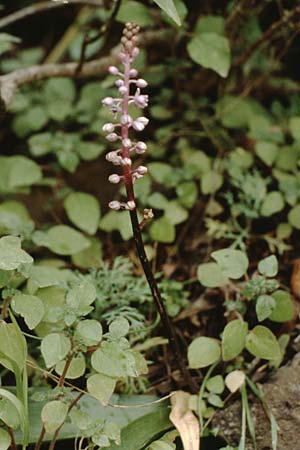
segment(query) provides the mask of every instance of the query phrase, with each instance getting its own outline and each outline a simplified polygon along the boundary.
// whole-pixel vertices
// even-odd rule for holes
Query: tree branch
[[[8,15],[0,20],[0,28],[6,27],[20,20],[22,20],[30,16],[43,12],[56,8],[69,6],[72,5],[78,5],[83,4],[101,7],[103,7],[103,0],[51,0],[49,1],[45,1],[31,5]]]
[[[11,102],[18,88],[23,85],[53,77],[75,77],[78,66],[78,63],[74,62],[68,63],[38,65],[27,68],[17,70],[4,75],[0,76],[0,100],[2,104],[2,108],[5,110]],[[120,51],[120,46],[116,46],[111,50],[110,55],[97,60],[93,60],[84,64],[78,76],[81,78],[93,77],[106,74],[107,69],[110,65],[114,65],[118,63],[118,55]],[[149,31],[140,35],[140,42],[143,47],[148,47],[158,42],[164,41],[169,34],[168,33],[153,31]]]

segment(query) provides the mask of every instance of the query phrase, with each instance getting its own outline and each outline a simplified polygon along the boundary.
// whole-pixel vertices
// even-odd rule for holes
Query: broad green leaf
[[[167,208],[169,200],[162,194],[159,192],[155,192],[149,196],[147,200],[147,201],[149,205],[150,206],[156,209],[160,209],[163,210],[166,208]]]
[[[129,331],[130,327],[129,323],[127,319],[123,317],[122,317],[113,321],[109,326],[109,331],[110,335],[114,337],[116,339],[118,339],[127,335]]]
[[[259,325],[253,329],[249,332],[246,338],[246,347],[249,352],[256,357],[268,360],[272,360],[277,358],[281,356],[280,348],[277,340],[274,334],[267,328],[263,326]]]
[[[282,240],[286,239],[290,237],[292,232],[292,228],[290,224],[288,223],[281,223],[277,226],[276,231],[276,237],[281,240]]]
[[[224,274],[218,264],[212,262],[210,263],[204,263],[199,265],[197,271],[197,278],[201,284],[207,287],[219,287],[223,286],[229,282],[228,278]]]
[[[180,18],[178,12],[176,8],[173,0],[154,0],[154,1],[167,15],[173,19],[176,24],[180,26],[181,24]]]
[[[9,434],[6,430],[2,429],[0,429],[0,450],[6,450],[10,448],[11,444],[11,438]]]
[[[236,250],[229,248],[225,248],[227,249],[223,249],[215,251],[211,254],[212,258],[216,260],[224,276],[234,279],[238,279],[245,275],[249,266],[249,262],[246,254],[240,250]]]
[[[231,63],[230,44],[228,39],[214,32],[204,32],[195,35],[188,44],[187,49],[192,60],[206,68],[212,69],[225,79],[228,75]]]
[[[117,15],[116,19],[120,22],[124,23],[129,22],[133,22],[137,23],[141,26],[148,26],[153,24],[153,20],[149,12],[149,8],[139,2],[132,0],[128,0],[124,2],[123,1]]]
[[[13,429],[17,429],[20,425],[20,421],[18,411],[15,405],[11,401],[10,399],[1,396],[0,401],[0,419],[8,426]]]
[[[72,255],[77,253],[89,247],[90,243],[88,239],[81,233],[70,227],[65,225],[56,225],[51,228],[46,232],[39,231],[34,233],[33,238],[34,243],[37,245],[45,246],[55,253],[61,255]]]
[[[175,228],[174,226],[168,217],[164,216],[163,216],[152,223],[149,230],[150,235],[153,240],[156,241],[164,243],[171,243],[174,241],[175,237]]]
[[[223,378],[221,375],[217,375],[215,376],[214,376],[209,379],[206,384],[206,388],[212,393],[217,394],[222,394],[222,393],[224,390],[225,386]]]
[[[180,183],[176,188],[176,192],[178,197],[179,203],[183,206],[187,208],[191,208],[195,203],[197,199],[198,195],[198,191],[195,182],[191,181],[187,181],[187,182]]]
[[[256,153],[263,162],[268,166],[272,166],[275,161],[279,151],[278,147],[275,143],[267,141],[258,141],[256,144],[255,151]]]
[[[71,362],[65,375],[67,379],[75,379],[80,377],[84,375],[86,369],[86,365],[85,358],[82,354],[78,354],[75,358],[73,358]],[[60,376],[64,372],[65,364],[66,364],[66,360],[62,360],[55,366],[55,370]]]
[[[172,224],[175,225],[179,224],[185,221],[188,217],[188,211],[184,208],[175,200],[171,201],[169,201],[168,204],[165,209],[165,217],[167,217]]]
[[[248,324],[242,320],[237,319],[230,322],[225,326],[222,337],[222,358],[225,362],[233,359],[239,355],[243,350],[245,346],[245,341],[248,330]]]
[[[45,428],[48,433],[52,433],[58,429],[64,422],[67,416],[68,412],[68,406],[60,400],[53,400],[46,404],[43,408],[41,414],[42,421]]]
[[[300,140],[300,117],[298,116],[294,116],[290,118],[289,123],[289,127],[291,134],[295,141],[299,142]]]
[[[220,343],[216,340],[208,337],[198,337],[192,341],[188,348],[188,357],[189,367],[193,369],[201,368],[206,367],[213,364],[219,360],[221,355]]]
[[[114,391],[116,384],[116,379],[110,377],[103,374],[94,374],[87,379],[87,389],[90,394],[98,400],[99,400],[102,405],[107,405]]]
[[[224,403],[220,396],[216,394],[210,394],[207,399],[208,403],[215,407],[222,408],[223,408],[224,404]]]
[[[113,342],[102,342],[101,347],[96,350],[92,355],[91,362],[93,368],[99,373],[106,375],[110,377],[123,377],[127,375],[126,355],[125,354],[117,343]]]
[[[217,172],[212,171],[208,171],[202,176],[200,181],[201,189],[202,193],[205,195],[213,193],[220,189],[223,183],[223,176]]]
[[[33,258],[27,253],[21,249],[21,239],[17,237],[11,236],[5,236],[0,239],[0,270],[10,270],[19,269],[22,264],[28,264],[33,262]]]
[[[67,196],[64,202],[64,206],[67,213],[68,217],[72,223],[82,230],[90,234],[95,234],[98,228],[100,217],[100,209],[99,204],[96,198],[89,194],[78,192],[73,192]]]
[[[88,319],[86,320],[81,320],[77,325],[75,333],[75,337],[86,346],[91,346],[99,344],[102,338],[102,328],[101,324],[97,321],[93,319]]]
[[[95,288],[92,284],[87,282],[88,281],[83,281],[82,283],[72,288],[68,293],[66,297],[66,303],[72,308],[79,308],[82,306],[89,306],[95,301],[97,293]]]
[[[148,164],[148,166],[149,172],[151,176],[156,182],[165,185],[163,184],[168,184],[168,181],[172,178],[173,174],[173,171],[172,166],[166,163],[157,162],[153,162]]]
[[[300,205],[297,205],[291,209],[288,214],[288,221],[290,224],[291,225],[298,230],[300,230]]]
[[[273,296],[267,295],[261,295],[257,298],[255,310],[256,308],[256,314],[259,322],[263,321],[264,320],[270,316],[275,307],[275,300]]]
[[[46,367],[51,367],[55,365],[66,357],[71,349],[70,339],[64,335],[59,333],[52,333],[44,337],[42,341],[41,348],[41,352],[45,362]]]
[[[15,323],[7,323],[1,320],[0,325],[0,364],[1,364],[8,369],[14,372],[17,369],[22,373],[26,365],[27,351],[27,346],[26,341],[23,335],[18,327]]]
[[[129,215],[127,211],[109,211],[101,220],[99,226],[100,229],[107,232],[110,232],[114,230],[118,230],[122,237],[122,239],[126,241],[132,237],[132,229]]]
[[[297,161],[299,157],[299,155],[298,150],[296,146],[291,145],[289,146],[285,146],[281,147],[277,157],[276,160],[276,167],[282,170],[287,171],[294,171],[296,166],[297,166]]]
[[[29,278],[27,287],[32,293],[38,288],[42,288],[60,284],[64,282],[63,272],[58,268],[46,265],[31,265],[29,273]]]
[[[261,209],[261,214],[264,216],[268,217],[272,215],[281,211],[284,207],[284,199],[282,195],[279,191],[274,191],[272,192],[268,192],[262,204]]]
[[[259,272],[263,275],[267,276],[268,277],[273,277],[277,275],[278,271],[278,261],[275,255],[269,255],[271,256],[265,258],[259,262],[258,267]]]
[[[12,305],[13,309],[16,313],[21,315],[24,319],[26,324],[30,330],[34,329],[41,321],[44,315],[45,311],[43,302],[36,296],[24,294],[19,292],[12,298]]]
[[[75,98],[76,92],[74,83],[72,79],[66,78],[60,77],[62,78],[51,78],[45,82],[43,89],[43,94],[46,101],[45,105],[48,116],[52,119],[59,121],[63,120],[72,113],[72,104]]]
[[[80,268],[85,269],[97,268],[101,267],[102,261],[102,248],[101,243],[96,237],[88,238],[90,245],[88,248],[72,255],[71,257],[73,264]]]
[[[220,35],[223,35],[225,30],[225,20],[222,16],[212,15],[207,15],[205,16],[201,15],[198,20],[195,27],[195,34],[211,32],[216,33]]]
[[[45,108],[41,106],[37,105],[37,106],[33,105],[25,113],[14,116],[16,117],[13,119],[12,128],[15,133],[19,138],[23,138],[29,134],[40,130],[48,123],[49,119]]]
[[[270,316],[269,315],[269,319],[275,322],[280,322],[278,323],[289,321],[293,319],[295,315],[295,312],[293,302],[289,293],[285,291],[281,290],[277,290],[276,292],[272,293],[272,298],[274,299],[275,303],[274,307]]]

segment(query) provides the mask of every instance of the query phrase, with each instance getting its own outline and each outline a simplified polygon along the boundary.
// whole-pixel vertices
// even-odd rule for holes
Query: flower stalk
[[[116,98],[108,97],[104,98],[103,105],[109,108],[114,118],[114,123],[108,123],[103,126],[103,130],[106,134],[106,139],[110,142],[117,142],[121,144],[119,149],[110,152],[106,155],[106,159],[116,166],[122,166],[122,174],[111,174],[109,180],[113,185],[123,181],[126,189],[127,201],[121,202],[114,200],[109,203],[109,207],[114,210],[129,210],[136,249],[153,297],[156,306],[167,334],[172,351],[179,369],[185,382],[193,392],[197,392],[197,387],[186,366],[184,357],[180,348],[174,327],[167,313],[155,278],[145,251],[141,230],[145,223],[145,218],[139,223],[134,192],[134,183],[146,174],[148,169],[144,166],[140,166],[135,169],[132,168],[132,154],[141,155],[147,150],[147,145],[141,141],[134,142],[129,135],[130,130],[138,132],[143,131],[149,121],[146,117],[141,116],[134,120],[129,113],[129,107],[132,103],[137,108],[144,109],[148,104],[148,95],[142,94],[140,90],[147,86],[147,82],[141,78],[137,78],[139,72],[130,66],[140,52],[137,46],[137,37],[139,30],[139,25],[127,22],[121,39],[122,49],[119,56],[123,67],[122,73],[116,66],[109,66],[109,73],[119,77],[115,83],[120,95]],[[152,211],[150,212],[149,219],[153,216]]]

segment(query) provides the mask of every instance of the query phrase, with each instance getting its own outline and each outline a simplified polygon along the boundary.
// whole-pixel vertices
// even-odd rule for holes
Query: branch
[[[250,12],[252,12],[258,2],[258,0],[241,0],[236,6],[228,17],[226,21],[226,31],[227,31],[229,35],[233,35],[239,25],[249,13]]]
[[[27,68],[17,70],[4,75],[0,76],[0,100],[4,109],[7,109],[13,98],[18,88],[23,85],[49,78],[56,77],[75,77],[78,67],[78,63],[74,62],[69,63],[37,65]],[[116,65],[118,62],[118,55],[120,51],[120,46],[118,45],[112,49],[109,55],[105,57],[85,63],[77,77],[84,78],[93,77],[106,74],[107,68],[111,65]],[[148,47],[167,38],[169,35],[168,33],[153,31],[141,34],[140,39],[141,46]]]
[[[103,0],[51,0],[49,1],[45,1],[31,5],[8,15],[0,20],[0,28],[6,27],[20,20],[22,20],[30,16],[43,12],[56,8],[68,6],[72,5],[76,5],[85,4],[94,6],[103,7]]]

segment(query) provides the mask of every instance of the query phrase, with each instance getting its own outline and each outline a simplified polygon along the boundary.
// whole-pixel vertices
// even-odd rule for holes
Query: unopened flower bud
[[[107,135],[106,138],[107,140],[111,142],[116,142],[114,141],[118,140],[119,136],[115,133],[111,133]]]
[[[114,103],[114,99],[111,97],[107,97],[102,100],[102,104],[106,106],[110,106]]]
[[[126,138],[122,140],[122,145],[126,148],[130,148],[132,145],[132,141],[128,138]]]
[[[119,79],[115,81],[115,85],[118,87],[120,87],[124,85],[124,81],[120,79]]]
[[[148,125],[149,121],[149,119],[145,117],[141,116],[142,117],[138,117],[136,120],[140,122],[145,126]]]
[[[103,132],[113,133],[111,132],[113,132],[115,127],[114,126],[112,123],[108,123],[104,124],[102,128]]]
[[[120,86],[122,87],[118,87],[120,88],[118,89],[121,95],[123,95],[127,94],[128,91],[126,87],[124,86]]]
[[[133,58],[136,58],[137,57],[139,53],[139,48],[137,47],[135,47],[133,48],[131,53]]]
[[[121,208],[121,204],[120,202],[115,200],[116,201],[111,201],[108,206],[112,209],[115,210],[119,210]]]
[[[136,153],[140,154],[144,153],[147,149],[147,145],[144,142],[140,141],[138,142],[137,143],[135,149],[136,149]]]
[[[141,122],[137,120],[136,120],[132,123],[132,127],[137,131],[143,131],[145,127],[145,125]]]
[[[143,175],[147,173],[148,171],[147,167],[143,166],[139,166],[136,170],[137,173],[141,175]]]
[[[110,74],[114,75],[118,75],[119,73],[119,71],[117,67],[113,66],[109,66],[108,71]]]
[[[131,116],[127,114],[123,114],[125,115],[122,115],[120,121],[122,125],[127,125],[132,123],[132,121],[133,121]]]
[[[126,209],[133,210],[134,210],[136,206],[134,201],[132,199],[130,202],[129,200],[126,204]]]
[[[114,174],[110,175],[108,179],[109,181],[110,182],[114,184],[118,184],[120,182],[121,178],[118,174]]]
[[[126,157],[124,158],[122,158],[121,162],[124,167],[124,165],[131,166],[132,164],[132,162],[130,158]]]
[[[130,77],[134,78],[138,75],[138,71],[137,70],[133,68],[134,69],[130,69],[129,74]]]
[[[136,86],[139,88],[145,88],[148,84],[146,80],[142,79],[138,79],[136,82]]]

